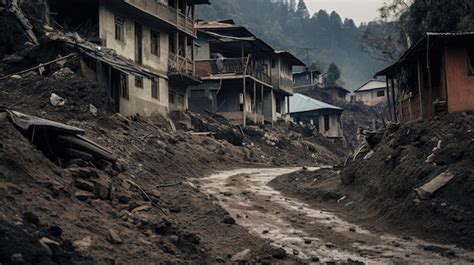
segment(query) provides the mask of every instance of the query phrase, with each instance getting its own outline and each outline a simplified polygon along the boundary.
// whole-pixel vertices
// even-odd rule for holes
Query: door
[[[135,23],[135,60],[138,64],[142,64],[143,58],[143,47],[142,40],[143,34],[142,29],[142,25],[138,23]]]

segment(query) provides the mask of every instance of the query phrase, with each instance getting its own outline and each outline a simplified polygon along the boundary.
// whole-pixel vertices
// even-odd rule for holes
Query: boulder
[[[250,261],[251,257],[251,251],[250,249],[246,249],[242,251],[237,253],[231,258],[231,262],[236,263],[246,263]]]

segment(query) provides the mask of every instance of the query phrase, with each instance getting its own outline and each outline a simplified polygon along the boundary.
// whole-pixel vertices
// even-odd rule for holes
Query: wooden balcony
[[[176,9],[165,4],[160,2],[159,0],[123,0],[128,4],[132,6],[158,18],[175,27],[179,30],[193,36],[197,36],[196,35],[195,27],[193,19],[181,13]]]
[[[238,75],[243,75],[245,67],[246,58],[228,58],[224,59],[217,59],[196,61],[196,75],[199,77],[203,77],[217,75],[233,74]],[[246,75],[249,75],[269,85],[271,84],[271,78],[269,74],[265,70],[264,66],[260,64],[256,64],[252,65],[250,63],[247,68]]]
[[[170,53],[168,61],[168,66],[169,74],[174,74],[185,75],[191,77],[195,77],[194,70],[194,63],[192,59],[182,57],[182,56],[171,53]]]

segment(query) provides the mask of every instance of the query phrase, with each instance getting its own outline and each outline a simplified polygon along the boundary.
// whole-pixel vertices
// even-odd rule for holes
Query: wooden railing
[[[203,77],[212,75],[225,74],[237,74],[242,75],[245,70],[246,58],[226,58],[224,59],[220,59],[204,60],[196,61],[196,75],[199,77]],[[271,78],[269,74],[265,71],[265,67],[260,64],[248,64],[246,74],[251,76],[267,84],[271,84]]]
[[[194,77],[195,76],[194,71],[194,63],[192,59],[183,57],[172,53],[170,53],[168,63],[168,69],[171,75],[172,74],[182,74]]]
[[[193,19],[183,14],[176,9],[165,4],[160,2],[159,0],[125,0],[125,4],[126,3],[135,7],[154,16],[171,24],[177,27],[178,30],[182,31],[194,36],[196,35],[195,27]]]

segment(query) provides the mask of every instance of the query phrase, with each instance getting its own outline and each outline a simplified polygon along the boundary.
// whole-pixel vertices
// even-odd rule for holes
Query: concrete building
[[[198,23],[198,47],[195,54],[196,62],[196,74],[204,83],[191,87],[190,92],[190,110],[200,112],[218,113],[233,122],[240,125],[272,123],[286,113],[285,98],[293,93],[291,82],[291,71],[293,65],[305,65],[290,53],[284,52],[275,52],[273,48],[258,38],[244,27],[237,25],[231,20],[205,21]]]
[[[343,136],[341,117],[343,110],[340,108],[315,99],[306,96],[298,93],[295,93],[290,99],[290,115],[294,122],[299,123],[316,125],[317,130],[324,136],[330,138],[342,138]]]
[[[471,48],[474,43],[474,33],[427,33],[423,38],[407,50],[396,63],[377,73],[376,76],[385,76],[389,85],[387,89],[389,99],[388,103],[392,120],[404,122],[421,119],[429,119],[441,112],[460,112],[474,110],[474,53]]]
[[[187,90],[189,85],[199,84],[199,80],[195,77],[193,53],[196,34],[194,21],[195,17],[195,5],[202,4],[209,4],[208,0],[88,0],[73,0],[69,1],[55,0],[50,0],[52,13],[58,15],[52,16],[52,25],[56,26],[65,23],[71,28],[76,24],[79,29],[85,25],[91,25],[88,29],[88,34],[97,36],[95,41],[100,45],[95,56],[89,52],[83,54],[82,67],[85,75],[96,80],[109,89],[109,106],[111,110],[129,116],[138,114],[148,116],[155,113],[166,114],[170,111],[177,110],[184,110],[188,109]],[[113,50],[115,57],[105,59],[102,50]],[[83,16],[89,13],[91,17]],[[77,6],[77,10],[70,7]]]
[[[356,102],[361,102],[366,105],[372,106],[383,104],[387,103],[387,98],[386,91],[387,87],[386,82],[378,80],[369,80],[360,87],[353,92],[356,94]]]

